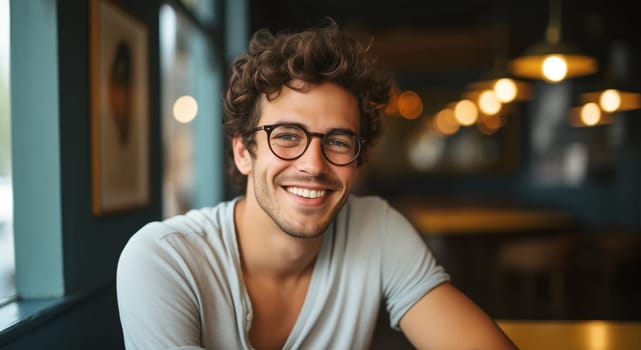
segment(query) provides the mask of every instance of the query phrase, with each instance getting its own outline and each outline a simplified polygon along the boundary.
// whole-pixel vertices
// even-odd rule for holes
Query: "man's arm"
[[[489,316],[478,306],[450,283],[443,283],[433,289],[424,296],[414,305],[408,311],[400,320],[400,328],[412,344],[418,349],[517,349],[516,347]]]
[[[200,321],[196,297],[191,287],[186,281],[194,277],[185,275],[178,261],[165,249],[161,247],[160,240],[154,238],[154,232],[163,229],[155,224],[146,226],[129,240],[119,258],[116,283],[118,307],[126,349],[167,349],[172,348],[205,350],[200,346],[201,336]]]

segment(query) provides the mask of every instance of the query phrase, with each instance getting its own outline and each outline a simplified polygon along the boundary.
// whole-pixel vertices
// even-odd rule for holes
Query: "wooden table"
[[[641,349],[641,322],[603,321],[578,321],[534,320],[498,320],[498,324],[503,330],[521,350],[538,350],[542,349],[549,350],[636,350]]]
[[[531,232],[536,231],[542,232],[564,229],[577,226],[575,220],[567,214],[558,211],[534,209],[466,206],[441,208],[437,207],[405,206],[401,210],[423,235],[457,235]]]

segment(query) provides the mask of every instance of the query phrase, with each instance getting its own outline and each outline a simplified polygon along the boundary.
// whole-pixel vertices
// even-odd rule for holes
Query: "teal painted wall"
[[[60,163],[62,156],[60,152],[59,98],[58,83],[58,51],[56,46],[57,22],[56,4],[47,1],[11,1],[10,6],[11,38],[11,51],[12,145],[12,164],[14,199],[14,222],[16,254],[16,289],[23,297],[39,297],[60,296],[64,295],[62,225],[61,201],[62,197]]]

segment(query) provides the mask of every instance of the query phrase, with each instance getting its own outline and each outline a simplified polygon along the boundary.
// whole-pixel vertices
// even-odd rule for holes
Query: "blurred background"
[[[276,2],[250,1],[250,29],[293,30],[323,23],[323,16],[330,16],[345,28],[358,34],[380,58],[380,64],[391,73],[395,84],[384,118],[385,133],[371,154],[357,193],[381,195],[396,205],[411,219],[459,286],[496,317],[634,319],[641,317],[641,305],[636,299],[639,294],[641,206],[641,101],[639,94],[641,42],[636,34],[640,28],[629,1],[457,1],[329,1],[319,2],[282,0]],[[555,55],[566,60],[567,67],[550,65],[549,76],[543,75],[543,59]],[[616,108],[598,103],[612,93]]]
[[[230,63],[245,50],[251,34],[256,30],[291,31],[324,24],[328,16],[369,44],[381,67],[390,73],[394,83],[383,117],[384,133],[371,150],[354,193],[382,196],[409,218],[452,277],[452,282],[497,319],[641,321],[641,146],[641,27],[632,1],[526,0],[379,1],[209,0],[126,1],[96,0],[78,3],[41,0],[26,2],[0,0],[0,345],[10,349],[33,348],[120,348],[121,338],[113,287],[117,257],[127,240],[142,224],[228,199],[241,193],[225,179],[221,100]],[[107,6],[137,24],[146,35],[148,87],[147,115],[149,149],[143,164],[148,174],[144,203],[108,212],[95,211],[95,118],[93,114],[96,26],[100,20],[93,11]],[[381,348],[404,345],[402,336],[386,330],[386,315],[381,312],[381,330],[376,339]],[[28,317],[38,312],[46,318]]]

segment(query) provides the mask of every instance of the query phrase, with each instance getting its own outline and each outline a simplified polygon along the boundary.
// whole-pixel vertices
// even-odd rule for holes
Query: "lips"
[[[319,198],[327,194],[327,190],[312,189],[299,187],[286,187],[287,192],[288,192],[295,195],[306,198],[313,199]]]

